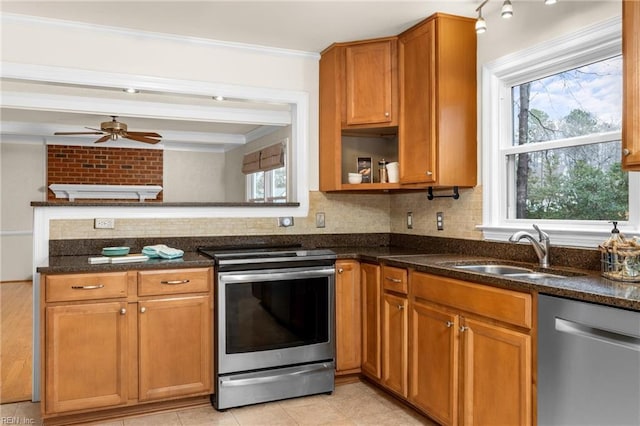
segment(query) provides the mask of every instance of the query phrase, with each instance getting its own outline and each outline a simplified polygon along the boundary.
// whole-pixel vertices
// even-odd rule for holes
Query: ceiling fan
[[[145,143],[154,144],[159,143],[162,136],[154,132],[131,132],[127,130],[127,124],[117,121],[117,116],[112,116],[112,121],[101,122],[100,129],[85,127],[90,130],[95,130],[92,132],[55,132],[54,135],[105,135],[95,141],[95,143],[101,143],[110,140],[117,140],[119,137]]]

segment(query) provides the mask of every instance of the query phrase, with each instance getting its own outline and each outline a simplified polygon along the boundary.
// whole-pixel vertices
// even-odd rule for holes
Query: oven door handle
[[[325,362],[327,363],[317,364],[311,366],[301,367],[296,367],[295,371],[286,373],[282,372],[276,374],[265,376],[242,378],[238,378],[228,377],[224,378],[220,377],[220,386],[225,387],[247,386],[249,385],[262,384],[280,381],[285,378],[305,375],[334,368],[333,363]]]
[[[261,271],[250,272],[220,273],[218,277],[223,278],[225,283],[234,282],[268,281],[284,280],[289,279],[321,277],[327,277],[335,274],[335,267],[326,267],[326,268],[303,270],[299,270],[287,272],[275,272],[269,271],[269,273],[259,272]]]

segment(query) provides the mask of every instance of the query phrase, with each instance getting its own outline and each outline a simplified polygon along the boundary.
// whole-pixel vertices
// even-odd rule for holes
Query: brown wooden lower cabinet
[[[407,297],[386,292],[383,295],[383,305],[382,310],[383,314],[382,367],[382,384],[387,388],[402,397],[407,398],[407,361],[408,339],[408,302]]]
[[[138,303],[139,343],[139,397],[141,401],[161,399],[209,392],[212,386],[212,364],[211,360],[212,328],[210,300],[209,296],[197,296],[143,301]]]
[[[96,411],[126,407],[128,414],[134,413],[130,407],[150,401],[176,400],[182,397],[204,396],[212,393],[213,348],[212,268],[166,270],[166,274],[151,271],[111,273],[43,275],[41,296],[42,386],[43,391],[42,412],[44,419],[60,423],[65,416],[91,415],[92,422],[100,418]],[[145,285],[147,297],[139,297],[138,291],[141,284]]]
[[[47,307],[45,311],[46,335],[45,344],[46,359],[44,377],[46,382],[42,412],[51,413],[116,406],[126,403],[128,397],[127,390],[128,371],[126,361],[128,350],[126,311],[127,303],[115,301],[109,302],[87,303]]]
[[[532,400],[533,379],[532,364],[532,295],[458,280],[415,272],[410,274],[411,336],[410,342],[409,379],[410,386],[409,401],[443,425],[529,425],[533,423]]]
[[[376,381],[381,380],[381,295],[380,266],[375,264],[365,263],[361,263],[360,268],[360,273],[362,308],[362,363],[361,368],[363,374]]]
[[[336,264],[336,280],[335,284],[336,294],[336,370],[337,374],[360,373],[361,357],[361,306],[360,283],[360,266],[358,261],[350,260],[338,260]]]
[[[454,425],[458,423],[458,392],[459,374],[458,370],[460,341],[458,316],[445,310],[414,301],[411,308],[410,335],[409,381],[410,385],[408,398],[410,402],[444,425]]]

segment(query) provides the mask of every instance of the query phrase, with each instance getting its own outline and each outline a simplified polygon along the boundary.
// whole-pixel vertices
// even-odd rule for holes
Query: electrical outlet
[[[316,227],[319,228],[325,228],[325,213],[323,212],[317,212],[316,215]]]
[[[114,229],[115,227],[115,219],[111,218],[95,218],[94,221],[94,229]]]
[[[413,216],[412,212],[407,212],[407,218],[406,216],[407,224],[407,229],[413,229]]]
[[[443,212],[437,212],[436,215],[436,220],[437,230],[441,231],[444,229],[443,218]]]
[[[281,227],[289,227],[294,225],[294,221],[293,217],[279,217],[278,220],[278,226]]]

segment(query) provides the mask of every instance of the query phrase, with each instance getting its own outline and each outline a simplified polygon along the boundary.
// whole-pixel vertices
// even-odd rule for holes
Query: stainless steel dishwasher
[[[540,295],[538,313],[538,425],[640,425],[640,312],[631,311],[555,297]]]

